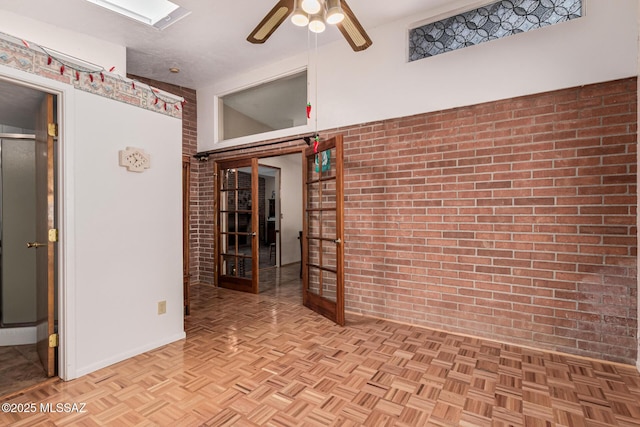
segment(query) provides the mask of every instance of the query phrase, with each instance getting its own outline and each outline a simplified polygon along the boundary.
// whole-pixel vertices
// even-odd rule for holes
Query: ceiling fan
[[[309,26],[309,30],[318,33],[324,31],[326,23],[336,25],[354,51],[363,51],[373,44],[371,40],[345,0],[279,0],[247,38],[249,42],[256,44],[263,44],[290,15],[293,23],[298,26]]]

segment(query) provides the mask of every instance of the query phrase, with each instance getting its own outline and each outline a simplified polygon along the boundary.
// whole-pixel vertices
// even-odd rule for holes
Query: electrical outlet
[[[158,310],[157,308],[158,315],[161,315],[166,313],[166,301],[162,301],[158,302]]]

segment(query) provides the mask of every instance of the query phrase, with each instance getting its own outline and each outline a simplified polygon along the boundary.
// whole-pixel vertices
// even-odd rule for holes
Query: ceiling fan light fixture
[[[291,16],[291,20],[294,25],[298,26],[303,27],[309,24],[309,18],[306,12],[302,9],[301,4],[301,0],[295,0],[294,10]]]
[[[350,7],[347,0],[278,0],[275,5],[249,35],[247,39],[250,43],[263,44],[287,18],[291,17],[294,24],[302,27],[308,25],[309,31],[317,33],[325,31],[327,23],[334,24],[355,52],[363,51],[372,45],[372,41]],[[125,1],[123,0],[87,0],[91,1]],[[159,1],[157,0],[129,0],[133,1]],[[315,10],[317,13],[310,13],[309,10]]]
[[[307,14],[312,15],[317,14],[322,8],[322,6],[319,0],[302,0],[301,5],[302,8]]]
[[[316,15],[312,15],[308,26],[309,30],[315,33],[321,33],[325,31],[326,27],[322,14],[314,14]]]
[[[340,23],[344,20],[344,13],[340,4],[340,0],[326,0],[327,7],[326,22],[333,25]]]
[[[309,19],[307,15],[303,12],[301,13],[292,15],[291,20],[294,25],[301,27],[303,27],[309,24]]]

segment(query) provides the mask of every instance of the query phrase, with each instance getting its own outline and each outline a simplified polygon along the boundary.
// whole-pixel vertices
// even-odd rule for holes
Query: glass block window
[[[454,16],[416,28],[409,30],[409,62],[470,46],[547,26],[581,17],[583,13],[582,0],[508,0],[496,2],[483,7]]]

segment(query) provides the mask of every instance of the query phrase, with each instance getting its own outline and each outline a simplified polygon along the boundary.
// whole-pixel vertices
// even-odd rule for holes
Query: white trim
[[[75,237],[73,221],[73,155],[74,135],[71,130],[75,128],[74,117],[75,104],[74,87],[60,82],[5,66],[0,66],[0,79],[46,92],[54,94],[58,97],[59,144],[57,148],[58,164],[57,209],[59,233],[58,254],[58,331],[60,335],[60,345],[58,353],[58,369],[59,377],[64,380],[69,380],[77,377],[75,373],[75,308],[74,304],[75,288],[74,264],[75,254],[73,244]]]
[[[76,371],[76,377],[80,377],[125,360],[144,353],[186,338],[186,333],[182,332],[155,342],[133,349],[127,351],[113,356],[96,363],[86,366]]]
[[[231,87],[223,90],[216,94],[219,97],[223,97],[231,94],[249,89],[268,83],[283,79],[305,71],[309,71],[306,63],[305,65],[292,68],[282,72],[274,74],[264,78],[258,79],[258,80]],[[307,75],[308,80],[308,74]]]
[[[59,233],[58,262],[58,326],[60,351],[63,347],[66,352],[59,351],[59,376],[64,380],[69,380],[79,377],[75,374],[76,366],[76,316],[75,297],[76,283],[75,270],[75,191],[75,167],[74,163],[75,141],[75,90],[71,89],[58,98],[59,142],[58,147],[58,202],[57,209]]]
[[[216,143],[211,149],[220,149],[239,146],[244,144],[248,144],[256,142],[272,140],[286,137],[290,137],[293,135],[297,135],[310,133],[314,131],[313,127],[308,124],[303,126],[294,127],[263,133],[250,135],[221,141]]]

